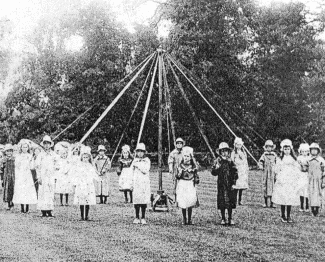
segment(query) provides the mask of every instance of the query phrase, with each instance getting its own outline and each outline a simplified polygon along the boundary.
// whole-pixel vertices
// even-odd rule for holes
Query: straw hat
[[[88,146],[82,146],[80,152],[81,157],[83,154],[87,154],[91,155],[91,148]]]
[[[185,141],[181,138],[180,137],[176,139],[175,144],[175,145],[180,142],[183,143],[183,147],[185,145]]]
[[[318,149],[320,154],[322,150],[321,149],[318,143],[312,143],[309,147],[310,151],[312,149]]]
[[[54,143],[51,138],[51,137],[47,135],[46,134],[43,138],[42,142],[40,144],[43,148],[44,146],[44,142],[48,142],[52,145],[50,146],[53,147]]]
[[[283,150],[283,148],[286,147],[290,147],[292,151],[293,147],[292,142],[290,139],[285,139],[280,143],[281,149],[282,152]]]
[[[244,143],[242,139],[243,138],[236,137],[234,141],[234,147],[236,144],[243,145],[244,145]]]
[[[102,151],[100,150],[104,150],[106,152],[107,151],[104,145],[99,145],[98,148],[97,152]]]
[[[273,151],[276,147],[276,146],[273,142],[272,140],[267,140],[265,143],[265,145],[263,147],[265,151],[267,146],[271,146]]]
[[[139,143],[136,148],[135,151],[146,151],[146,148],[144,143]]]
[[[4,148],[4,151],[13,150],[14,150],[13,145],[11,144],[6,144]]]
[[[226,149],[231,150],[231,149],[227,143],[225,142],[223,142],[219,144],[219,146],[218,150],[217,150],[220,155],[220,151],[223,149]]]
[[[301,152],[302,151],[309,151],[310,149],[309,144],[307,143],[304,143],[300,144],[298,151],[300,154]]]

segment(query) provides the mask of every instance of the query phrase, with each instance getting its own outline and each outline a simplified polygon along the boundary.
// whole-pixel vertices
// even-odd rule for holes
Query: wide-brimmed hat
[[[42,142],[40,144],[43,148],[44,146],[44,142],[48,142],[51,143],[51,147],[53,147],[54,143],[51,138],[51,137],[47,135],[46,134],[43,138]]]
[[[194,151],[192,147],[186,146],[182,148],[182,153],[183,157],[185,155],[190,155],[192,158],[194,154]]]
[[[309,151],[310,149],[310,147],[308,143],[303,143],[301,144],[300,145],[298,151],[300,153],[303,151]]]
[[[82,154],[87,154],[91,155],[91,148],[88,146],[82,146],[80,152],[80,156],[84,155]]]
[[[180,137],[176,139],[175,144],[175,145],[180,142],[183,143],[183,147],[185,145],[185,141],[181,138]]]
[[[135,151],[140,151],[138,150],[143,151],[145,152],[146,150],[145,144],[143,143],[139,143],[136,148]]]
[[[276,147],[276,146],[273,142],[272,140],[267,140],[264,145],[263,147],[265,151],[267,146],[273,147],[272,148],[273,151]]]
[[[98,152],[102,150],[106,152],[107,151],[104,145],[99,145],[97,151]]]
[[[13,150],[14,150],[14,148],[12,144],[6,144],[4,148],[4,151]]]
[[[321,149],[318,143],[312,143],[309,147],[310,151],[312,149],[318,149],[320,154],[322,150]]]
[[[220,151],[223,149],[233,150],[229,147],[228,143],[224,142],[222,142],[219,144],[219,148],[217,150],[220,155]]]
[[[122,147],[122,152],[126,152],[130,153],[130,146],[129,145],[125,145],[123,146]]]
[[[290,147],[292,151],[293,147],[293,145],[291,140],[289,139],[285,139],[280,143],[281,149],[279,150],[283,151],[283,148],[286,147]]]
[[[234,147],[236,144],[243,145],[244,145],[244,143],[242,139],[243,138],[236,137],[234,141]]]

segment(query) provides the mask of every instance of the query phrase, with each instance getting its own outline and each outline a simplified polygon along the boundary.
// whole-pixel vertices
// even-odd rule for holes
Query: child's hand
[[[260,170],[263,170],[264,169],[263,164],[261,164],[260,162],[258,166]]]

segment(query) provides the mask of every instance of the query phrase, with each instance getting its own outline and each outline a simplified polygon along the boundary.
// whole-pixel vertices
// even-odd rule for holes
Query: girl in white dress
[[[303,188],[300,192],[300,212],[308,212],[309,210],[309,198],[308,200],[309,195],[308,188],[309,184],[308,169],[310,157],[309,155],[310,151],[308,143],[304,143],[299,146],[299,147],[298,151],[300,155],[298,156],[297,160],[300,165],[301,171],[301,179],[303,184]]]
[[[37,203],[37,196],[32,174],[31,170],[33,167],[33,157],[30,153],[30,143],[26,140],[22,139],[18,145],[18,153],[15,159],[15,180],[13,202],[15,204],[21,204],[21,212],[26,214],[29,210],[29,205]]]
[[[231,154],[231,159],[235,164],[237,168],[238,172],[238,178],[236,182],[236,186],[235,184],[233,188],[238,190],[238,205],[242,205],[242,191],[248,189],[248,174],[249,168],[248,166],[247,155],[243,147],[244,141],[240,138],[236,137],[234,143],[234,149]]]
[[[151,166],[150,158],[145,157],[146,148],[145,150],[145,144],[139,143],[136,148],[135,153],[135,157],[130,167],[133,173],[133,202],[135,209],[136,217],[133,223],[136,224],[147,224],[145,218],[145,214],[147,206],[150,202],[151,195],[149,171]],[[141,207],[141,221],[139,214]]]
[[[281,205],[281,218],[282,222],[292,223],[293,221],[291,217],[291,206],[299,206],[299,191],[301,190],[302,186],[298,184],[300,173],[300,166],[296,160],[296,156],[294,154],[292,143],[290,139],[286,139],[281,142],[281,153],[280,158],[276,165],[276,180],[272,197],[272,201],[276,204]],[[287,211],[285,215],[285,210]]]
[[[133,159],[132,154],[131,156],[130,148],[127,144],[122,147],[122,152],[121,156],[118,161],[120,165],[118,169],[117,173],[119,177],[119,191],[120,191],[124,192],[125,202],[126,203],[128,203],[128,197],[127,195],[129,191],[130,199],[130,203],[133,203],[132,190],[133,192],[133,173],[130,167],[132,163]]]
[[[177,170],[176,178],[177,178],[176,196],[177,206],[182,209],[183,221],[183,225],[192,225],[192,219],[191,221],[193,207],[199,207],[198,200],[196,186],[199,182],[199,178],[197,172],[197,167],[193,159],[193,148],[189,147],[184,147],[182,151],[182,159]],[[188,221],[187,218],[187,214],[188,212]]]
[[[74,205],[79,205],[81,214],[81,220],[90,220],[88,219],[90,205],[96,205],[96,198],[95,181],[101,181],[101,180],[95,167],[93,166],[92,162],[91,151],[91,147],[86,146],[81,149],[81,161],[75,166],[70,168],[75,169],[74,173],[76,174],[74,181],[75,188],[74,201]]]
[[[69,159],[67,158],[68,154],[68,149],[63,147],[59,150],[60,157],[56,163],[55,167],[55,171],[56,183],[55,193],[60,194],[60,203],[62,207],[63,205],[63,196],[65,195],[66,204],[64,205],[68,206],[68,198],[70,193],[72,193],[72,189],[71,178],[69,172],[71,166],[70,163]]]

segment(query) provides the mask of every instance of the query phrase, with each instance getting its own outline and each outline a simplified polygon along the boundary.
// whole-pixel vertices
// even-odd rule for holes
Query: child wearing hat
[[[12,200],[13,200],[14,191],[15,179],[15,159],[13,155],[13,146],[10,144],[6,144],[4,150],[5,156],[1,167],[3,174],[3,201],[8,203],[8,209],[10,210],[14,205]]]
[[[176,198],[176,193],[177,181],[176,176],[179,165],[182,159],[182,150],[185,145],[185,141],[181,138],[177,138],[175,142],[175,149],[171,152],[170,153],[168,157],[168,162],[169,172],[172,178],[173,184],[173,193],[175,196],[175,200]]]
[[[33,165],[33,157],[30,153],[31,146],[28,140],[22,139],[18,145],[18,153],[15,158],[15,180],[13,200],[13,204],[21,204],[21,213],[28,213],[29,209],[29,205],[37,204],[37,196],[32,174],[31,170]]]
[[[76,175],[74,182],[75,189],[74,200],[74,205],[80,205],[81,220],[89,220],[89,213],[90,205],[96,205],[96,194],[95,181],[100,183],[101,178],[98,174],[97,170],[92,164],[91,148],[87,146],[83,146],[80,151],[80,157],[81,161],[77,165],[72,167],[73,171]]]
[[[133,173],[133,202],[135,210],[136,217],[133,223],[136,224],[147,224],[145,217],[146,209],[148,204],[150,204],[151,193],[149,171],[150,171],[151,163],[149,158],[145,156],[146,149],[144,143],[139,143],[136,148],[135,152],[135,156],[133,161],[130,167]],[[141,221],[140,218],[140,208],[141,210]]]
[[[221,225],[226,225],[226,219],[225,214],[226,208],[228,211],[228,225],[233,225],[235,224],[232,217],[232,212],[236,207],[237,190],[234,187],[238,178],[238,172],[235,164],[230,158],[231,149],[226,142],[221,142],[219,146],[218,152],[219,156],[216,160],[212,168],[212,175],[218,177],[217,184],[218,193],[217,194],[217,207],[221,212],[222,219],[221,221]]]
[[[231,154],[231,158],[232,160],[235,164],[237,168],[238,172],[238,178],[234,187],[234,188],[238,190],[238,205],[242,205],[242,191],[248,189],[248,174],[249,168],[248,166],[247,155],[243,147],[244,141],[240,138],[236,137],[234,143],[234,149]]]
[[[299,192],[302,187],[298,182],[300,173],[300,166],[296,160],[297,160],[293,150],[293,146],[291,140],[286,139],[281,142],[281,153],[280,157],[277,162],[276,167],[276,180],[273,191],[272,200],[275,204],[281,205],[281,221],[283,222],[292,223],[293,221],[291,217],[291,206],[299,206]]]
[[[302,212],[306,211],[307,213],[309,210],[309,201],[308,196],[309,198],[308,188],[309,184],[308,171],[308,167],[310,158],[309,153],[310,155],[310,151],[308,143],[301,143],[298,150],[299,154],[299,157],[298,155],[297,160],[300,166],[301,170],[301,178],[303,186],[301,191],[300,192],[300,211]]]
[[[277,155],[274,151],[276,147],[275,145],[274,145],[272,140],[267,140],[265,143],[264,147],[263,147],[265,151],[259,160],[259,168],[263,170],[262,180],[262,184],[264,197],[264,203],[263,207],[268,207],[275,208],[272,201],[272,197],[275,180],[275,168],[277,159]]]
[[[182,159],[179,165],[177,172],[176,178],[178,179],[176,191],[176,196],[177,206],[182,209],[183,221],[183,225],[192,225],[192,219],[191,221],[193,207],[197,207],[199,206],[196,188],[196,185],[199,184],[199,177],[197,173],[197,167],[193,159],[193,148],[189,147],[184,147],[182,151]],[[188,220],[186,219],[188,214]]]
[[[316,143],[312,143],[309,148],[310,148],[310,154],[311,154],[308,167],[309,181],[309,188],[308,186],[309,193],[309,197],[312,215],[317,216],[319,212],[319,209],[322,204],[322,193],[323,189],[322,186],[322,182],[324,178],[324,174],[325,160],[320,156],[321,154],[321,150],[320,146]]]
[[[51,136],[45,135],[40,145],[45,149],[41,152],[40,152],[35,161],[37,176],[38,174],[38,185],[39,183],[38,196],[37,209],[42,211],[40,212],[42,213],[41,217],[53,217],[52,211],[54,210],[55,180],[55,164],[58,157],[51,148],[54,146],[54,143],[50,137]]]
[[[56,162],[55,169],[56,184],[55,187],[55,193],[60,194],[60,205],[63,206],[63,197],[65,194],[65,205],[68,206],[68,202],[69,196],[72,192],[73,187],[72,186],[72,181],[71,176],[69,172],[71,165],[70,161],[68,158],[68,148],[67,146],[63,146],[61,145],[58,150],[59,157],[58,158]]]
[[[96,195],[100,197],[100,204],[105,204],[107,203],[107,199],[109,195],[109,172],[108,172],[111,167],[111,162],[108,156],[105,155],[106,150],[105,146],[101,145],[99,145],[97,150],[98,154],[94,161],[94,164],[101,178],[101,180],[97,182],[96,183]]]
[[[128,197],[127,195],[129,191],[130,199],[130,203],[133,203],[132,191],[133,189],[133,173],[130,167],[132,163],[133,159],[132,154],[131,156],[130,148],[127,144],[122,147],[122,151],[121,156],[118,161],[119,165],[119,167],[117,173],[119,177],[119,190],[123,192],[124,192],[125,202],[126,203],[128,203]]]

